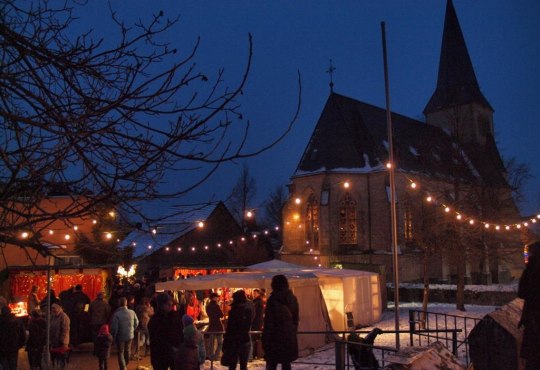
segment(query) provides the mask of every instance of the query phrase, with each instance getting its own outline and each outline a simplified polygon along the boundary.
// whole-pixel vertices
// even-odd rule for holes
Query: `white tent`
[[[319,286],[318,279],[313,273],[300,271],[289,272],[253,271],[251,272],[238,272],[191,277],[191,278],[165,282],[156,284],[156,291],[171,290],[200,290],[224,287],[233,288],[263,288],[269,291],[271,282],[273,276],[282,273],[287,277],[290,287],[298,299],[300,310],[299,332],[308,331],[322,332],[332,330],[329,324],[330,321]],[[301,356],[309,354],[315,349],[326,344],[326,336],[322,334],[299,334],[298,338],[299,352]]]
[[[270,261],[248,266],[248,270],[265,271],[280,271],[290,273],[313,273],[318,279],[332,325],[333,329],[339,331],[347,329],[346,313],[351,311],[354,325],[370,325],[380,321],[382,309],[379,275],[375,273],[356,270],[312,268],[296,265],[275,259]]]

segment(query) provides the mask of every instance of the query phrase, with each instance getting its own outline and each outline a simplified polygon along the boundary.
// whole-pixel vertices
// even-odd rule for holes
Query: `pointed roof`
[[[385,164],[388,159],[388,145],[386,115],[386,110],[336,93],[331,93],[295,173],[294,177],[306,176],[323,173],[369,173],[386,171]],[[456,176],[467,182],[476,182],[481,180],[494,185],[506,186],[503,173],[504,167],[500,166],[499,162],[486,159],[488,148],[461,148],[458,166],[451,165],[455,146],[451,136],[442,129],[396,113],[392,113],[395,157],[400,171],[412,173],[420,173],[436,178],[449,180]]]
[[[437,86],[435,91],[424,110],[424,114],[430,113],[448,107],[471,103],[478,103],[493,111],[491,106],[481,92],[479,86],[455,10],[453,5],[452,0],[448,0],[447,4],[440,58]]]

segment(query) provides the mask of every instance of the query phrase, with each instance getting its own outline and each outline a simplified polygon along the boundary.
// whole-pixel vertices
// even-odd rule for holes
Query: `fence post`
[[[335,342],[335,353],[336,365],[335,369],[338,370],[344,370],[345,368],[345,348],[346,344],[343,341],[339,340]]]
[[[458,352],[457,347],[458,349],[457,336],[457,332],[454,330],[452,333],[452,350],[453,354],[457,357],[458,353],[456,352]]]
[[[413,340],[413,335],[416,329],[416,327],[415,329],[416,323],[414,315],[415,312],[413,310],[409,310],[409,328],[410,342],[410,346],[412,346],[414,345]]]

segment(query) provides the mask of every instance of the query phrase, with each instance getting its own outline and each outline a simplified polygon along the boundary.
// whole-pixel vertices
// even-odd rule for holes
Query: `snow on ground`
[[[455,316],[457,318],[451,317],[451,320],[446,322],[447,327],[452,328],[454,323],[464,331],[457,336],[462,340],[465,339],[465,335],[471,331],[475,324],[474,320],[466,319],[466,326],[463,326],[464,321],[459,318],[463,317],[480,319],[499,307],[487,306],[465,305],[466,311],[462,312],[455,309],[455,304],[446,304],[434,303],[428,305],[428,312],[441,313]],[[294,369],[335,369],[335,346],[333,342],[323,347],[315,350],[313,354],[299,359],[292,364]],[[382,313],[381,321],[372,326],[360,329],[367,332],[377,326],[384,331],[395,331],[395,317],[392,302],[389,302],[389,309]],[[400,330],[409,330],[409,309],[417,310],[421,309],[421,303],[401,303],[399,307],[399,324]],[[379,335],[375,341],[376,346],[388,347],[395,348],[395,341],[396,337],[395,333],[384,333]],[[429,316],[429,329],[434,329],[437,327],[441,329],[445,329],[445,322],[440,319],[436,320],[435,317]],[[262,360],[256,360],[248,364],[248,368],[253,369],[265,369],[265,362]],[[402,348],[410,345],[409,333],[400,333],[400,344]],[[227,369],[227,367],[222,366],[216,361],[212,365],[208,360],[202,367],[204,369]],[[460,359],[463,360],[465,355],[464,351],[460,348]],[[421,344],[424,345],[428,343],[424,338]],[[375,351],[376,356],[380,358],[380,352]],[[418,345],[417,341],[414,345]]]

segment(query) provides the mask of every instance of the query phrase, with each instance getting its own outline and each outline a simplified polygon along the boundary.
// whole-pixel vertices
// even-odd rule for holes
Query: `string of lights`
[[[503,231],[512,231],[519,230],[524,227],[531,227],[540,222],[540,213],[526,219],[514,222],[500,222],[483,220],[469,215],[452,206],[449,202],[441,201],[431,194],[431,192],[423,190],[424,196],[423,198],[426,202],[435,206],[440,206],[445,213],[453,215],[458,222],[466,222],[471,226],[482,225],[486,230]],[[422,188],[419,182],[410,178],[407,178],[410,189],[418,191]]]

